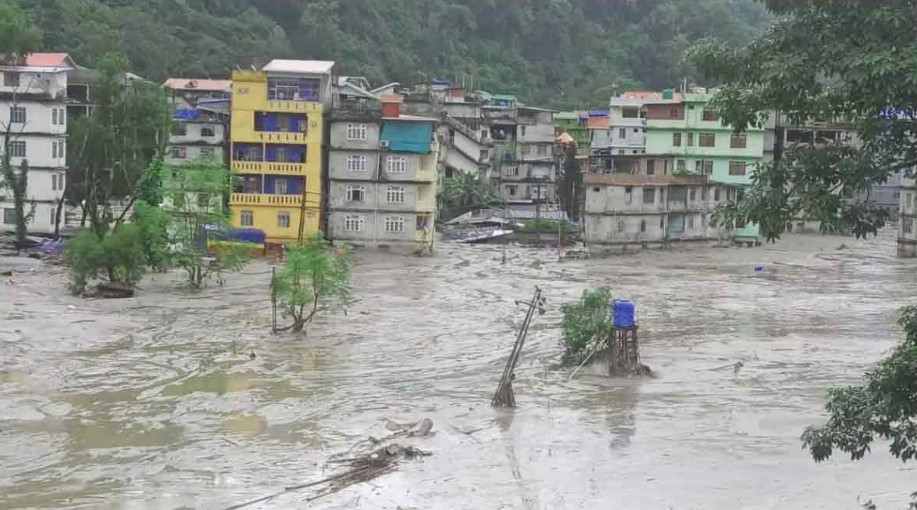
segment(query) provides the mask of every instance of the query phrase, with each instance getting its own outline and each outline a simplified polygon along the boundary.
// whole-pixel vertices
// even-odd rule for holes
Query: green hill
[[[561,107],[603,104],[615,89],[642,87],[659,88],[675,85],[693,73],[679,63],[684,49],[697,38],[713,36],[740,43],[756,35],[770,19],[762,4],[750,0],[219,0],[21,0],[43,31],[45,49],[70,52],[78,62],[91,67],[105,51],[120,50],[127,54],[133,71],[156,81],[171,76],[225,77],[233,68],[276,57],[337,60],[339,72],[365,76],[375,83],[394,81],[411,83],[434,77],[456,80],[479,89],[513,93],[530,102]]]

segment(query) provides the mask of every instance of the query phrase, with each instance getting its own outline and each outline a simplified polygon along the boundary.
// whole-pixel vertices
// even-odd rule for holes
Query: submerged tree
[[[186,271],[189,285],[199,289],[212,274],[241,269],[248,260],[248,249],[244,244],[230,243],[218,243],[208,246],[208,232],[221,231],[232,227],[224,201],[231,190],[230,171],[212,158],[203,158],[183,165],[166,167],[166,174],[163,178],[163,206],[170,219],[168,228],[170,244],[170,256],[176,265]]]
[[[563,333],[562,341],[565,348],[561,363],[568,366],[583,363],[592,352],[596,348],[607,340],[613,332],[613,326],[610,316],[610,304],[613,298],[611,289],[603,287],[593,290],[585,291],[577,303],[563,305],[561,310],[563,317],[561,325]]]
[[[127,223],[118,226],[100,239],[95,232],[85,229],[68,243],[65,254],[70,270],[71,277],[70,290],[75,294],[82,294],[92,280],[100,280],[112,284],[120,284],[127,287],[133,287],[141,278],[146,268],[146,260],[143,248],[142,229],[137,224]]]
[[[766,33],[746,46],[735,47],[711,39],[693,48],[689,57],[712,78],[723,84],[715,99],[723,120],[740,130],[763,123],[768,112],[775,111],[797,124],[822,119],[832,119],[849,124],[862,143],[855,147],[832,144],[794,146],[781,158],[781,147],[777,146],[774,163],[759,167],[743,200],[725,213],[733,218],[758,223],[764,236],[773,241],[783,233],[789,219],[802,215],[822,221],[823,230],[855,233],[859,237],[875,232],[885,224],[886,215],[861,198],[874,184],[884,183],[891,172],[909,170],[917,164],[917,81],[912,60],[917,51],[917,41],[908,28],[917,25],[917,3],[913,0],[864,2],[856,0],[827,1],[815,0],[766,0],[767,7],[778,16]]]
[[[310,323],[319,311],[345,310],[353,301],[351,296],[350,275],[352,260],[349,252],[345,249],[332,247],[320,233],[305,240],[302,244],[290,247],[285,252],[285,263],[272,280],[272,300],[293,322],[290,326],[279,329],[301,332],[306,324]]]
[[[479,176],[467,173],[458,173],[450,178],[442,179],[442,188],[440,194],[441,217],[448,218],[456,217],[476,208],[489,206],[498,202],[498,194],[492,185]]]

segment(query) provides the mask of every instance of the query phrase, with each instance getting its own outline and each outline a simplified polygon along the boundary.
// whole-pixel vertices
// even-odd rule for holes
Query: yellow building
[[[320,228],[323,199],[322,195],[323,141],[323,115],[330,106],[333,62],[324,61],[273,60],[260,71],[234,71],[233,76],[233,91],[231,125],[231,167],[236,183],[229,201],[234,227],[259,229],[266,234],[268,244],[279,245],[294,243],[317,232]]]

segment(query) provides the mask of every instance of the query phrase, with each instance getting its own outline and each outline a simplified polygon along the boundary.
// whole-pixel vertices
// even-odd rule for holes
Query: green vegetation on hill
[[[525,101],[559,107],[602,105],[614,91],[637,87],[658,88],[673,86],[694,73],[680,63],[685,49],[697,39],[711,35],[732,43],[744,43],[757,36],[770,19],[762,4],[748,0],[391,0],[19,0],[33,15],[44,34],[44,49],[70,52],[79,63],[92,67],[109,50],[125,51],[134,72],[157,81],[176,75],[225,77],[233,67],[277,57],[336,60],[342,73],[364,75],[375,83],[394,81],[413,83],[436,77],[474,83],[474,88],[518,94]]]

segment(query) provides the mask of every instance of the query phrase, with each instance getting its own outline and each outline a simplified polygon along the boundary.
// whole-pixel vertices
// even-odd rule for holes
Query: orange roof
[[[214,91],[221,92],[231,90],[232,86],[232,80],[226,80],[200,79],[192,78],[169,78],[162,86],[174,90],[201,91]]]
[[[70,56],[66,53],[30,53],[26,59],[26,65],[33,67],[71,67]]]

